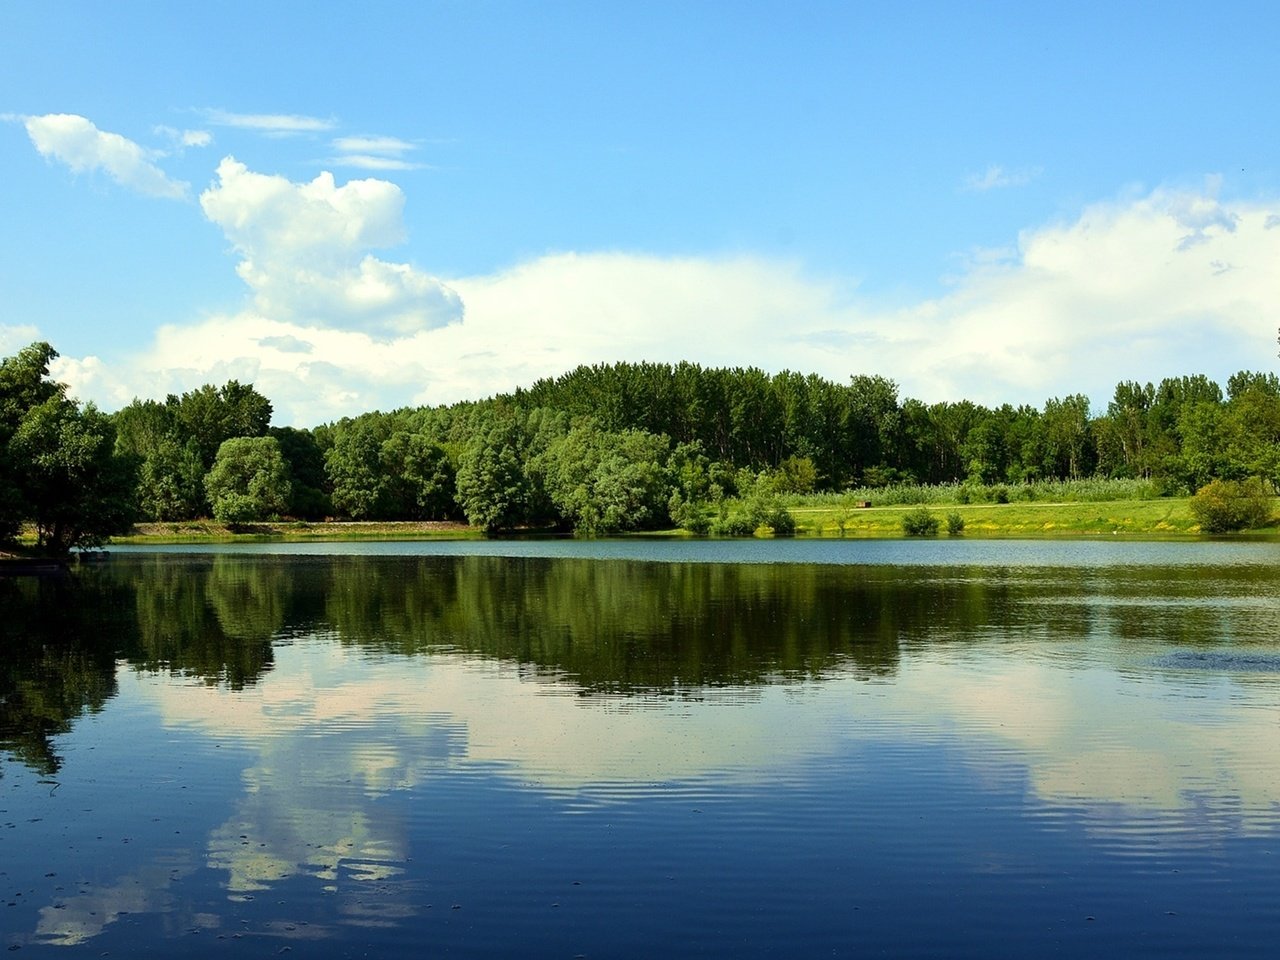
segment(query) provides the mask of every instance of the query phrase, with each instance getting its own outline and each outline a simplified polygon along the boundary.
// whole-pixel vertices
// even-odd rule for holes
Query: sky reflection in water
[[[1280,823],[1278,580],[1267,563],[992,566],[974,562],[909,566],[676,562],[538,556],[242,556],[122,556],[68,584],[2,582],[5,645],[15,653],[0,675],[0,932],[25,950],[213,953],[286,944],[319,957],[424,945],[467,955],[856,953],[1018,955],[1047,950],[1190,955],[1233,928],[1239,955],[1262,954],[1280,924],[1272,852]]]

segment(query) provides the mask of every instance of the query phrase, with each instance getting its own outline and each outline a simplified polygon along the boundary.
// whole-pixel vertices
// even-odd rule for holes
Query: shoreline
[[[925,505],[945,526],[936,539],[946,539],[945,522],[948,514],[958,514],[965,524],[959,539],[1062,539],[1205,540],[1222,538],[1202,533],[1191,512],[1188,497],[1150,500],[1053,503],[1040,502]],[[477,540],[486,538],[482,531],[459,521],[288,521],[249,523],[233,527],[210,520],[136,524],[133,533],[113,538],[106,544],[159,544],[252,542]],[[902,529],[902,516],[919,509],[919,505],[900,505],[849,509],[835,506],[791,506],[797,525],[797,539],[906,539]],[[1226,535],[1231,540],[1280,540],[1280,522],[1275,520],[1262,528]],[[619,537],[685,538],[694,536],[681,529],[621,533]],[[547,530],[521,530],[503,535],[509,537],[547,536]]]

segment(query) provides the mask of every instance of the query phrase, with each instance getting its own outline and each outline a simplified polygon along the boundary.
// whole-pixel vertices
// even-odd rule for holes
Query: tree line
[[[1088,477],[1149,479],[1167,494],[1189,493],[1216,479],[1280,482],[1280,381],[1274,373],[1239,372],[1224,387],[1202,375],[1119,383],[1105,409],[1095,411],[1084,394],[1050,398],[1040,407],[900,399],[897,384],[882,376],[854,376],[844,383],[787,371],[772,375],[756,368],[710,368],[694,364],[623,363],[586,366],[483,401],[369,413],[306,429],[271,426],[272,404],[251,385],[230,381],[157,400],[136,400],[111,416],[74,401],[48,375],[54,349],[40,342],[0,362],[0,538],[12,539],[22,521],[35,523],[41,544],[55,550],[93,544],[132,519],[175,521],[209,516],[233,524],[278,517],[386,520],[464,520],[490,533],[530,526],[595,534],[678,525],[699,532],[740,533],[765,525],[789,533],[782,495],[909,483],[1011,484]]]

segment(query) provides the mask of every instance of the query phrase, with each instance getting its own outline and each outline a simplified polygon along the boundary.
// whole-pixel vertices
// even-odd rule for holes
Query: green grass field
[[[435,522],[378,522],[344,521],[321,522],[287,521],[242,524],[234,528],[210,519],[166,523],[149,523],[136,525],[132,534],[112,538],[111,543],[131,544],[278,541],[324,541],[478,539],[482,537],[481,532],[463,523]]]
[[[953,512],[964,520],[963,536],[974,538],[1088,536],[1121,535],[1162,538],[1199,536],[1199,527],[1189,509],[1189,497],[1151,500],[1121,500],[1086,503],[1021,502],[1002,504],[937,505],[929,508],[942,524],[942,536],[946,536],[946,517]],[[854,509],[826,505],[802,506],[791,507],[798,524],[798,535],[834,537],[903,537],[902,519],[905,514],[919,507],[903,505]]]
[[[1138,539],[1191,539],[1203,536],[1189,508],[1189,497],[1054,503],[1044,501],[969,504],[935,503],[927,507],[940,522],[940,536],[946,537],[947,516],[955,512],[965,521],[962,536],[970,538],[1032,538],[1126,536]],[[283,522],[246,524],[234,529],[213,521],[139,524],[131,535],[114,538],[113,543],[196,543],[260,541],[321,541],[477,539],[483,536],[479,530],[460,523],[397,522]],[[902,522],[904,514],[919,509],[918,505],[898,505],[857,508],[821,497],[807,503],[801,499],[790,508],[797,522],[797,537],[899,538],[904,536]],[[1274,519],[1266,527],[1234,536],[1280,540],[1280,521]],[[689,535],[675,530],[658,533],[679,536]]]

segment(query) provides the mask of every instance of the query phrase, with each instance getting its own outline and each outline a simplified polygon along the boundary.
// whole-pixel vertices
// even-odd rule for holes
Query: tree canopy
[[[11,539],[22,521],[36,522],[39,492],[58,489],[74,514],[77,483],[106,490],[120,469],[134,477],[130,495],[147,519],[176,520],[205,516],[437,520],[461,518],[489,532],[536,526],[594,534],[677,525],[699,532],[762,526],[787,531],[782,496],[909,483],[1007,485],[1088,477],[1146,479],[1165,492],[1189,494],[1215,480],[1280,484],[1280,380],[1274,373],[1240,371],[1222,386],[1204,375],[1171,376],[1157,383],[1121,382],[1103,408],[1079,392],[1032,405],[987,407],[967,400],[933,403],[900,397],[897,384],[881,375],[854,375],[842,383],[791,371],[770,374],[756,367],[710,368],[695,364],[625,363],[584,366],[491,399],[439,407],[374,411],[309,428],[270,427],[272,404],[250,384],[207,385],[163,400],[135,400],[111,417],[73,403],[47,375],[53,348],[37,342],[4,361],[0,371],[0,532]],[[66,538],[52,518],[41,527],[60,548]],[[114,459],[99,449],[107,435],[114,436]],[[98,504],[104,520],[124,515]]]
[[[58,355],[47,342],[28,346],[16,356],[0,361],[0,541],[13,543],[23,522],[30,522],[35,528],[38,550],[59,557],[74,549],[100,546],[110,535],[126,530],[134,518],[136,477],[129,461],[115,453],[116,434],[112,419],[91,405],[82,407],[66,395],[65,386],[49,380],[49,365]]]

